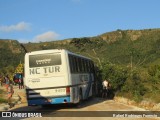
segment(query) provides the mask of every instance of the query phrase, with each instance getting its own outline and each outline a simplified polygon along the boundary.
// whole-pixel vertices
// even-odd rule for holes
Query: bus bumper
[[[36,99],[38,98],[34,99],[28,100],[28,106],[41,105],[54,104],[59,104],[70,103],[70,97],[62,97],[58,98],[42,98]]]

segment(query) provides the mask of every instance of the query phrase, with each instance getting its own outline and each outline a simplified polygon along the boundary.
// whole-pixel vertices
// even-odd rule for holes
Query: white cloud
[[[36,42],[41,42],[39,41],[43,42],[48,41],[52,41],[57,40],[60,35],[56,33],[53,31],[49,31],[47,32],[46,32],[42,34],[38,35],[35,37],[34,38],[35,43]]]
[[[21,31],[27,31],[31,30],[31,24],[29,23],[24,22],[20,22],[14,25],[6,26],[0,26],[0,31],[4,32],[8,32]]]

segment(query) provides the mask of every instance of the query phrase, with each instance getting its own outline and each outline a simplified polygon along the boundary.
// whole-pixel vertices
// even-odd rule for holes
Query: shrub
[[[102,75],[103,81],[104,79],[108,79],[111,85],[113,90],[116,91],[122,90],[121,89],[121,88],[124,84],[127,78],[127,71],[123,68],[119,66],[117,66],[108,62],[104,63],[103,62]]]

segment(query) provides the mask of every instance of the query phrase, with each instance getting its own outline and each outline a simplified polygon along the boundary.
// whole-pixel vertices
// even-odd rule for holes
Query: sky
[[[130,29],[134,30],[145,29],[160,28],[160,0],[0,0],[0,39],[12,39],[17,40],[22,43],[33,42],[37,42],[54,41],[67,39],[72,38],[87,37],[91,37],[99,35],[107,32],[116,31],[117,29],[126,30]]]

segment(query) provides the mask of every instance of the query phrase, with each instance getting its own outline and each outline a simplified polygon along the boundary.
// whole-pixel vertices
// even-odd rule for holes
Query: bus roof
[[[58,53],[59,51],[59,53],[63,51],[68,53],[69,54],[75,55],[76,56],[81,57],[85,59],[89,59],[92,60],[89,58],[76,53],[71,52],[65,49],[51,49],[49,50],[44,50],[34,51],[26,53],[28,55],[41,54],[48,53],[49,52],[53,52]]]

